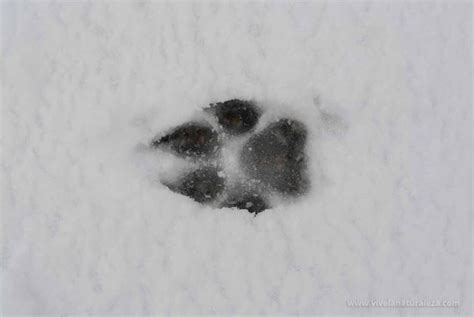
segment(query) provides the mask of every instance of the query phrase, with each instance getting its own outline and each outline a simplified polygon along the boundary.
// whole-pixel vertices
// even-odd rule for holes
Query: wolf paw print
[[[185,123],[164,134],[160,134],[151,141],[151,148],[165,150],[194,163],[195,170],[184,172],[174,180],[161,182],[172,191],[191,198],[199,203],[212,205],[217,208],[233,208],[244,209],[256,214],[272,207],[271,196],[295,197],[304,194],[310,185],[307,173],[307,157],[305,151],[307,132],[305,125],[297,120],[283,118],[271,123],[258,132],[256,128],[264,110],[254,102],[235,99],[213,104],[204,109],[205,119]]]

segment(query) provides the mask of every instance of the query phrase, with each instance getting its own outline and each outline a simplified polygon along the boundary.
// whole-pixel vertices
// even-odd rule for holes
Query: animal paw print
[[[172,152],[177,156],[192,161],[196,168],[169,182],[161,182],[172,191],[189,197],[202,204],[209,204],[219,208],[223,207],[243,209],[256,214],[272,207],[271,198],[275,196],[291,197],[298,196],[306,192],[309,186],[307,174],[307,158],[305,152],[307,133],[305,125],[293,119],[283,118],[256,132],[258,123],[263,111],[256,103],[234,99],[214,104],[204,109],[206,120],[188,122],[173,129],[165,135],[159,135],[152,140],[151,147]]]

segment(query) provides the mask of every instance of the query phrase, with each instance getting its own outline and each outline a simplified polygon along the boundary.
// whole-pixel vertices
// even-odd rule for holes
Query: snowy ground
[[[167,314],[189,313],[216,314],[366,313],[368,309],[348,307],[348,300],[458,300],[459,308],[371,308],[372,313],[455,313],[471,311],[472,115],[472,5],[467,2],[385,2],[369,3],[209,3],[94,3],[2,2],[1,196],[2,227],[1,254],[2,314],[24,313]],[[205,207],[172,192],[158,182],[158,175],[180,164],[165,155],[143,155],[143,148],[156,134],[188,120],[210,103],[233,98],[252,99],[265,103],[271,114],[267,121],[286,113],[307,123],[311,136],[308,148],[313,187],[310,194],[299,200],[286,202],[255,217],[243,211]]]

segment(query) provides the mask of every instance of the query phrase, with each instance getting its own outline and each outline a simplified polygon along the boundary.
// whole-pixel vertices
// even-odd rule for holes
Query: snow
[[[1,137],[2,238],[1,248],[2,314],[220,314],[411,313],[467,313],[471,311],[472,187],[472,5],[467,2],[259,2],[205,3],[47,2],[2,2],[2,43],[0,72],[2,76]],[[184,169],[192,169],[193,164],[164,152],[150,153],[146,146],[154,136],[201,115],[201,109],[212,103],[234,98],[257,100],[266,110],[256,130],[284,116],[303,121],[309,129],[308,151],[312,185],[310,193],[300,199],[274,198],[279,204],[255,217],[243,210],[205,207],[164,187],[159,180],[165,177],[172,179]],[[459,300],[459,308],[351,308],[346,301],[372,299]]]

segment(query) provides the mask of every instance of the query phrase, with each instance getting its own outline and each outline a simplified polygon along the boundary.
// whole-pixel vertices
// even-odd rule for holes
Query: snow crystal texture
[[[1,214],[1,314],[197,314],[436,313],[467,313],[471,311],[472,187],[472,5],[468,2],[223,2],[21,2],[1,2]],[[189,168],[189,163],[166,153],[156,154],[144,150],[154,136],[197,117],[203,108],[211,103],[232,99],[257,100],[267,108],[259,123],[263,127],[281,117],[291,117],[304,123],[308,130],[307,149],[311,191],[299,200],[285,199],[257,216],[235,209],[204,206],[170,190],[158,181]],[[458,300],[455,308],[353,308],[350,300]],[[231,148],[226,156],[228,167],[237,164]]]

